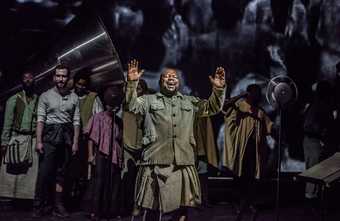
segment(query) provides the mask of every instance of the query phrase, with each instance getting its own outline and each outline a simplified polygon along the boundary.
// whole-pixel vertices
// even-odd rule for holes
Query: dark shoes
[[[244,213],[245,213],[248,208],[251,213],[251,219],[252,221],[256,221],[256,220],[258,216],[258,210],[255,206],[251,205],[247,208],[247,207],[239,209],[236,212],[237,215],[235,221],[241,221],[243,218]]]
[[[66,210],[64,206],[60,204],[56,205],[53,211],[53,215],[58,217],[61,218],[68,218],[70,216],[68,212]]]
[[[44,216],[44,213],[42,208],[35,208],[33,209],[32,218],[40,218]]]
[[[251,205],[249,208],[252,214],[251,215],[251,219],[252,221],[256,221],[256,220],[258,216],[258,210],[255,206]]]
[[[40,218],[44,216],[52,214],[53,208],[52,206],[46,206],[42,207],[37,207],[33,209],[32,217],[35,218]]]
[[[90,220],[93,221],[99,221],[100,220],[99,216],[95,215],[97,214],[91,213],[90,216]]]
[[[53,214],[53,215],[58,217],[61,218],[67,218],[70,216],[68,212],[66,210],[62,205],[58,205],[54,207],[56,208],[51,207],[53,206],[48,206],[36,208],[33,209],[32,218],[41,218],[41,217]]]

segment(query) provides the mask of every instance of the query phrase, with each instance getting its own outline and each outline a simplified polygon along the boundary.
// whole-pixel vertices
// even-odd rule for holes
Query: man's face
[[[69,79],[68,70],[66,69],[56,69],[54,77],[54,82],[56,86],[58,89],[62,89],[66,87],[68,79]]]
[[[24,73],[22,77],[22,81],[24,88],[30,88],[32,87],[34,82],[34,78],[32,73]]]
[[[170,93],[176,93],[179,87],[179,81],[178,76],[176,70],[172,69],[166,69],[163,73],[161,77],[161,88],[165,89],[166,91]]]
[[[112,88],[107,88],[104,93],[103,100],[104,98],[104,103],[108,109],[113,108],[119,107],[121,104],[123,100],[124,94],[122,88],[121,90]]]
[[[80,79],[76,82],[75,83],[75,92],[78,96],[82,96],[86,94],[87,92],[87,86],[88,82],[84,79]]]

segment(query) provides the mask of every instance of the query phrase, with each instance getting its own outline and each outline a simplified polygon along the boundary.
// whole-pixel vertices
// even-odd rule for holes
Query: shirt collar
[[[183,99],[184,96],[179,92],[175,92],[177,93],[171,97],[178,97],[182,99]],[[156,95],[157,98],[166,97],[165,95],[160,92],[157,92]]]
[[[21,90],[18,94],[19,97],[23,100],[24,100],[25,103],[29,103],[27,101],[27,96],[25,90]],[[33,94],[31,98],[34,100],[37,96],[36,94]]]

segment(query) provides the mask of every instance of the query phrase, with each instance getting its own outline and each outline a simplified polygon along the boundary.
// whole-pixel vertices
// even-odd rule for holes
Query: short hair
[[[177,75],[178,71],[178,67],[170,65],[165,66],[162,70],[161,75],[161,78],[165,73],[166,70],[174,70],[176,73]]]
[[[115,106],[118,104],[117,102],[121,103],[123,101],[124,97],[124,92],[123,85],[110,85],[106,86],[103,92],[102,96],[104,104],[104,105]]]
[[[90,74],[88,73],[91,73],[91,69],[87,68],[85,68],[80,70],[74,75],[73,80],[74,80],[74,84],[75,83],[79,81],[81,79],[85,80],[87,83],[88,85],[90,82]]]
[[[161,82],[166,70],[174,70],[179,78],[178,73],[178,69],[176,67],[172,66],[166,66],[162,69],[159,80],[159,86]]]
[[[34,78],[34,74],[31,72],[33,71],[27,70],[23,71],[21,74],[21,78],[23,78],[25,74],[29,74],[33,76]]]
[[[59,70],[62,69],[66,69],[67,71],[68,76],[70,76],[70,70],[69,66],[68,66],[65,64],[57,64],[55,68],[55,72],[58,68]]]
[[[249,93],[254,90],[258,90],[256,91],[261,92],[261,87],[259,85],[254,83],[255,84],[252,84],[248,85],[246,91]]]

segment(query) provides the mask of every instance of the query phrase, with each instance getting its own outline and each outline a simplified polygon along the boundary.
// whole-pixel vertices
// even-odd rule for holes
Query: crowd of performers
[[[69,88],[70,70],[66,65],[59,64],[55,69],[53,80],[55,86],[38,96],[34,90],[34,75],[29,72],[22,73],[22,90],[7,100],[1,142],[0,197],[10,199],[33,199],[33,216],[38,218],[52,214],[62,218],[70,217],[67,202],[74,198],[91,200],[90,215],[91,220],[129,215],[132,220],[161,220],[164,214],[171,214],[173,220],[183,221],[188,219],[188,208],[206,205],[206,181],[196,172],[207,164],[217,167],[218,159],[233,173],[240,189],[240,199],[236,220],[241,220],[245,210],[251,209],[256,217],[256,207],[252,204],[257,181],[264,176],[267,159],[266,136],[275,136],[274,124],[262,108],[258,105],[261,99],[261,87],[251,83],[247,88],[246,92],[237,97],[229,98],[226,93],[230,83],[230,74],[220,67],[209,78],[212,90],[210,97],[206,100],[178,92],[180,81],[175,68],[165,68],[159,79],[160,91],[151,93],[142,77],[139,61],[133,60],[128,63],[127,82],[123,85],[109,85],[105,87],[101,96],[89,90],[90,80],[89,73],[82,71],[76,73],[73,79],[73,89]],[[320,161],[323,136],[334,114],[328,98],[329,85],[321,81],[316,90],[317,95],[314,102],[306,108],[305,138],[304,143],[307,166],[311,167]],[[217,156],[212,125],[209,117],[221,113],[224,117],[225,133],[224,152]],[[306,196],[313,197],[317,192],[316,187],[307,185]]]

